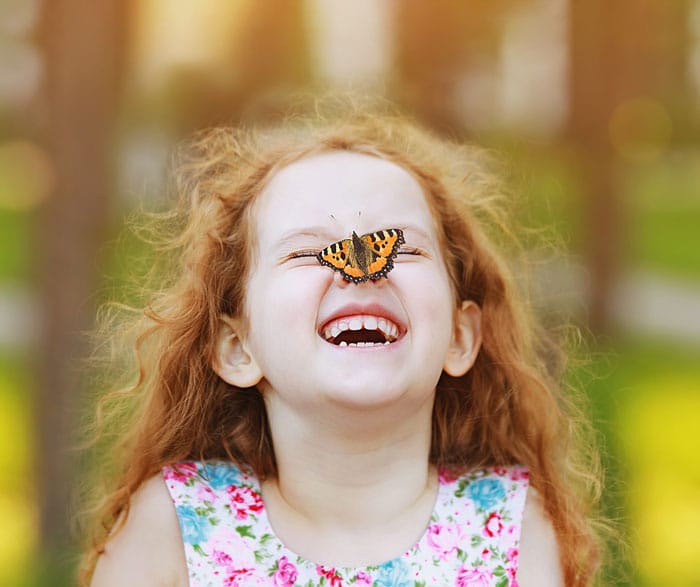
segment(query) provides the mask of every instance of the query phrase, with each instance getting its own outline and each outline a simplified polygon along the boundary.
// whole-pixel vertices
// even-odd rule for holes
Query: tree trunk
[[[115,0],[84,2],[76,0],[52,0],[44,2],[40,35],[46,65],[45,100],[47,113],[46,146],[53,161],[56,184],[50,198],[41,211],[38,223],[39,282],[43,330],[37,362],[38,386],[36,401],[36,472],[40,518],[39,525],[41,555],[48,561],[62,560],[71,544],[69,523],[71,490],[76,474],[74,459],[69,456],[77,422],[80,361],[85,351],[84,332],[91,327],[94,314],[93,302],[97,283],[96,253],[104,239],[112,185],[112,160],[113,132],[124,43],[126,3]]]
[[[657,2],[653,0],[572,0],[570,6],[571,67],[570,90],[571,99],[569,133],[577,152],[584,205],[586,255],[590,272],[589,325],[595,333],[606,333],[610,327],[610,304],[619,271],[625,225],[625,215],[619,186],[621,166],[631,164],[611,142],[610,123],[617,108],[626,102],[638,98],[652,98],[663,104],[679,84],[678,71],[683,62],[679,55],[684,46],[683,18],[678,14],[688,8],[681,2]],[[638,126],[643,127],[646,121],[640,118]]]

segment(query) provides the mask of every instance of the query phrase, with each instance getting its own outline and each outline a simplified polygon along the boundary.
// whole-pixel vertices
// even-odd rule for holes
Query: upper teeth
[[[394,323],[386,318],[369,315],[355,315],[355,316],[339,318],[328,323],[324,328],[323,334],[326,340],[331,340],[338,336],[341,332],[348,330],[356,331],[361,329],[377,331],[381,332],[387,341],[392,342],[398,338],[399,330],[398,326]]]

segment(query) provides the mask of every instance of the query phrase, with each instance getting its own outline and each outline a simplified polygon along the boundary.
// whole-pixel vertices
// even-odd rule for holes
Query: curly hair
[[[431,463],[456,470],[521,463],[530,470],[531,484],[540,494],[557,536],[566,585],[592,585],[599,568],[602,550],[593,516],[600,488],[598,460],[576,397],[561,383],[563,351],[537,322],[523,292],[517,288],[502,251],[513,251],[509,219],[502,212],[503,190],[483,149],[437,138],[407,118],[389,113],[356,108],[327,116],[317,109],[309,116],[291,118],[274,127],[252,130],[218,128],[200,133],[178,154],[174,187],[180,201],[175,210],[159,216],[158,258],[167,262],[142,310],[105,312],[101,333],[108,333],[109,364],[133,375],[130,382],[100,399],[95,422],[103,438],[110,430],[119,440],[111,445],[101,475],[108,487],[92,511],[92,540],[86,550],[83,580],[87,583],[96,559],[110,536],[128,515],[130,496],[163,466],[184,459],[226,458],[251,468],[262,479],[276,477],[276,465],[263,399],[257,388],[238,389],[221,380],[211,367],[221,315],[242,319],[254,242],[252,205],[275,172],[300,159],[327,151],[348,151],[382,158],[403,167],[420,183],[433,215],[456,302],[470,299],[481,307],[483,318],[483,345],[470,372],[458,379],[443,373],[437,386],[432,423]]]

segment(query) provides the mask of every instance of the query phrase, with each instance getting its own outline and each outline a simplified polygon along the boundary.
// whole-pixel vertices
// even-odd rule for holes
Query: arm
[[[563,587],[564,583],[555,533],[551,521],[547,518],[539,494],[530,488],[528,492],[523,515],[519,554],[518,582],[521,587]]]
[[[129,514],[124,525],[107,543],[105,552],[99,557],[90,587],[118,587],[126,585],[133,587],[157,586],[162,587],[186,587],[188,583],[188,576],[182,541],[176,513],[163,479],[159,476],[155,476],[144,483],[132,497]]]

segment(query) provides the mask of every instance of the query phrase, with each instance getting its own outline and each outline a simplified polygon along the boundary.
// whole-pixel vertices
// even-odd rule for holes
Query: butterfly
[[[341,240],[331,244],[318,253],[317,258],[321,264],[341,273],[345,281],[351,281],[357,284],[369,280],[376,280],[387,275],[394,265],[393,260],[398,253],[398,249],[405,242],[402,230],[395,228],[390,228],[358,236],[354,230],[350,238]]]

